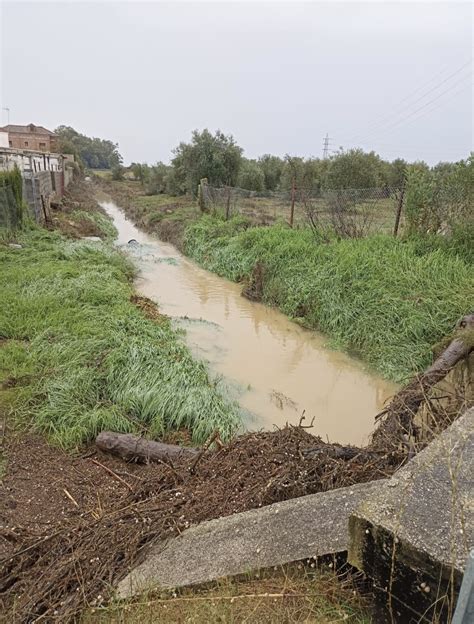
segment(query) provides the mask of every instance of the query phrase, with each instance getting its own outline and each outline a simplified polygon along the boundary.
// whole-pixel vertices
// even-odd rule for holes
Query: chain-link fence
[[[326,189],[295,188],[287,191],[267,192],[260,192],[231,187],[216,188],[203,183],[202,188],[202,208],[210,212],[220,214],[228,218],[240,214],[246,216],[260,224],[266,225],[280,221],[284,221],[295,227],[309,227],[322,236],[335,234],[340,237],[362,237],[370,233],[383,232],[397,232],[400,226],[403,203],[403,190],[398,188]]]

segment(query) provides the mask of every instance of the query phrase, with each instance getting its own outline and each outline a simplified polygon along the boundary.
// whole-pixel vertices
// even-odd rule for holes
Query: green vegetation
[[[308,229],[292,230],[282,225],[270,227],[249,227],[249,221],[239,216],[227,222],[217,217],[205,216],[186,230],[185,251],[206,268],[234,281],[249,280],[258,261],[263,266],[262,300],[266,303],[277,307],[291,317],[297,318],[308,327],[326,332],[333,340],[335,346],[355,353],[387,377],[398,381],[429,364],[432,345],[451,330],[457,319],[474,306],[474,283],[471,266],[457,253],[453,241],[444,243],[439,238],[424,247],[421,239],[398,240],[386,235],[371,236],[363,239],[344,239],[318,245]]]
[[[117,235],[117,231],[111,220],[103,213],[97,210],[93,211],[75,210],[70,215],[73,220],[86,220],[93,224],[100,232],[103,238],[107,240],[111,240],[115,239]]]
[[[72,127],[61,125],[54,131],[58,135],[59,149],[60,152],[74,154],[76,158],[83,166],[93,169],[108,169],[120,167],[123,159],[118,151],[118,144],[108,140],[88,137],[76,131]]]
[[[0,226],[9,230],[21,227],[23,219],[22,181],[21,173],[17,166],[11,171],[4,171],[0,172]]]
[[[125,432],[147,432],[158,437],[170,428],[188,427],[195,442],[202,442],[217,428],[225,439],[237,428],[239,419],[236,406],[227,402],[221,394],[219,382],[210,378],[204,365],[194,360],[166,318],[150,319],[130,300],[132,293],[131,280],[133,269],[124,256],[106,244],[68,241],[58,234],[35,229],[18,234],[17,241],[23,248],[0,247],[2,303],[0,314],[0,373],[5,384],[15,388],[14,414],[17,418],[45,434],[55,443],[65,447],[73,447],[89,440],[103,429]]]
[[[440,163],[435,167],[431,169],[421,164],[410,166],[407,171],[406,208],[406,214],[408,226],[408,233],[426,234],[441,231],[445,234],[453,233],[457,238],[467,234],[466,229],[470,232],[471,245],[474,240],[472,236],[474,219],[474,154],[467,159],[456,163]]]

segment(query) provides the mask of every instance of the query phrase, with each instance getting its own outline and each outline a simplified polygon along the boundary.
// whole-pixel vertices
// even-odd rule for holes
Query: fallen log
[[[395,395],[386,409],[376,416],[376,421],[384,417],[383,421],[373,435],[373,443],[382,442],[383,439],[394,438],[405,440],[416,432],[414,420],[420,406],[426,399],[430,390],[438,383],[444,379],[448,373],[462,360],[469,357],[470,353],[474,350],[474,314],[469,314],[461,319],[457,325],[457,331],[452,339],[436,358],[432,365],[406,385]]]
[[[130,434],[123,434],[107,431],[103,431],[96,437],[96,446],[102,451],[116,455],[125,460],[129,460],[143,462],[156,462],[173,460],[184,457],[192,458],[198,453],[197,449],[185,447],[153,441]]]

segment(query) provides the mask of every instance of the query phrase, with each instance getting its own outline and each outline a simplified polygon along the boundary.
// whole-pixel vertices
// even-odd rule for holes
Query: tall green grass
[[[29,422],[53,441],[65,447],[73,447],[93,438],[100,430],[107,429],[122,432],[148,432],[155,436],[182,426],[190,429],[195,442],[201,442],[217,429],[228,438],[240,424],[237,407],[223,396],[219,382],[210,377],[204,364],[196,361],[164,317],[159,324],[148,319],[130,302],[133,268],[124,256],[106,244],[67,241],[58,234],[35,229],[16,237],[23,247],[17,250],[0,245],[2,304],[0,308],[0,337],[4,339],[0,349],[0,377],[13,379],[16,386],[16,415]]]
[[[399,381],[426,366],[430,361],[432,345],[452,329],[457,319],[474,308],[474,286],[472,265],[442,248],[422,248],[419,240],[399,240],[387,235],[379,235],[357,240],[344,240],[318,245],[309,230],[292,230],[282,225],[267,227],[251,227],[242,217],[228,221],[206,216],[186,230],[185,251],[206,268],[235,281],[248,279],[257,260],[264,266],[263,301],[278,308],[291,317],[299,317],[306,326],[323,331],[331,337],[335,346],[355,353],[388,378]]]
[[[103,238],[107,240],[114,240],[117,236],[117,231],[112,221],[104,214],[98,210],[90,211],[80,210],[76,210],[71,213],[71,217],[74,219],[83,219],[94,224],[101,233]]]

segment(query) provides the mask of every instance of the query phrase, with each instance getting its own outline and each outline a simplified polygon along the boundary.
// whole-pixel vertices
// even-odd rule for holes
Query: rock
[[[9,245],[8,246],[13,249],[21,249],[22,247],[22,245],[21,244],[13,243],[9,243]]]
[[[85,240],[93,242],[102,242],[102,240],[100,237],[96,236],[86,236],[81,238],[83,239],[81,240]]]

